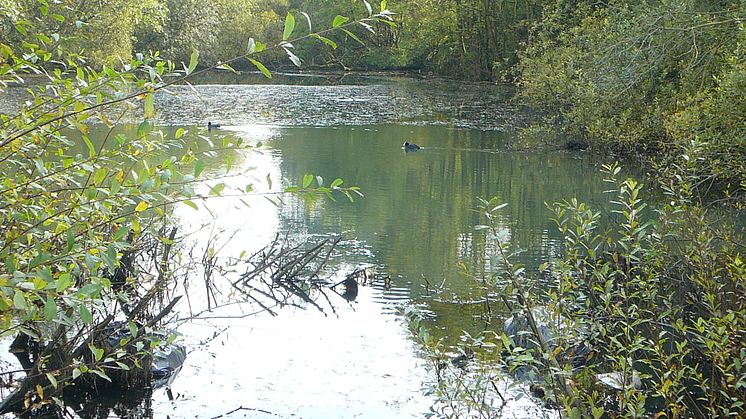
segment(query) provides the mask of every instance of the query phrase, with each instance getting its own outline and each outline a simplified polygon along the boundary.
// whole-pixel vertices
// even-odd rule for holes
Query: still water
[[[222,124],[222,129],[205,134],[215,143],[223,136],[237,136],[249,144],[262,144],[258,151],[241,154],[236,165],[248,171],[229,180],[238,187],[250,181],[258,194],[268,190],[266,178],[284,186],[298,183],[306,172],[324,177],[327,184],[337,177],[360,188],[366,197],[350,202],[340,196],[336,202],[284,196],[273,204],[260,195],[250,199],[248,207],[230,197],[210,204],[210,213],[183,208],[178,215],[206,240],[217,235],[221,257],[237,256],[241,250],[256,250],[280,233],[303,242],[338,234],[344,238],[331,261],[330,280],[339,279],[356,268],[366,267],[375,272],[371,285],[362,287],[354,303],[335,299],[336,314],[288,309],[276,317],[262,315],[230,320],[223,317],[252,312],[256,307],[232,307],[209,315],[216,318],[190,321],[179,328],[192,351],[174,389],[178,400],[155,399],[155,415],[208,417],[237,410],[230,416],[327,418],[332,417],[424,417],[435,401],[428,394],[436,375],[407,326],[406,307],[416,307],[428,317],[427,327],[448,347],[459,343],[464,330],[474,334],[499,327],[500,319],[485,320],[479,302],[484,295],[475,281],[462,273],[459,263],[464,263],[478,276],[488,275],[495,245],[474,227],[482,221],[475,210],[479,197],[497,197],[508,204],[500,219],[514,245],[524,250],[519,259],[531,269],[560,254],[560,243],[545,203],[575,197],[596,204],[605,200],[598,167],[581,154],[509,151],[505,146],[515,134],[513,126],[528,118],[506,100],[511,92],[505,87],[416,80],[368,79],[361,83],[334,85],[200,85],[158,97],[162,123],[170,127],[204,125],[207,120]],[[510,402],[505,417],[535,417],[543,412],[526,397]],[[424,147],[417,153],[404,153],[400,145],[407,140]],[[218,158],[212,170],[220,172]],[[432,284],[443,285],[434,293]]]
[[[279,233],[294,242],[316,242],[331,235],[343,237],[324,274],[334,283],[357,268],[369,268],[372,283],[361,287],[356,300],[350,303],[333,294],[325,312],[287,308],[274,317],[265,313],[253,315],[257,307],[244,304],[215,309],[193,320],[188,317],[204,309],[207,300],[196,268],[193,283],[180,292],[188,298],[178,307],[182,340],[190,351],[185,366],[173,386],[174,401],[157,392],[152,405],[155,417],[198,417],[405,418],[426,416],[436,400],[430,393],[436,374],[408,326],[404,312],[413,307],[425,315],[432,335],[448,348],[460,343],[464,330],[472,334],[500,328],[501,308],[489,319],[481,314],[484,290],[458,266],[463,263],[477,277],[487,276],[495,255],[494,243],[475,227],[482,222],[476,210],[479,198],[497,197],[506,204],[499,221],[533,276],[539,264],[560,255],[561,242],[545,204],[575,197],[599,207],[606,199],[598,165],[580,153],[511,151],[505,146],[516,134],[515,127],[531,117],[509,102],[509,87],[426,80],[380,78],[346,79],[332,83],[257,85],[231,79],[231,84],[198,84],[193,87],[179,86],[158,95],[159,123],[168,133],[181,126],[194,132],[209,121],[222,124],[221,129],[203,133],[202,143],[217,143],[226,135],[261,147],[232,157],[236,175],[225,179],[230,189],[252,183],[255,191],[247,196],[220,198],[197,211],[185,206],[176,210],[184,231],[196,245],[196,258],[206,246],[215,249],[217,258],[223,260],[259,250]],[[336,201],[264,194],[299,182],[306,172],[360,187],[365,197],[349,202],[340,195]],[[535,417],[544,414],[539,406],[512,390],[504,417]],[[216,158],[206,170],[207,175],[221,175],[223,160]],[[424,147],[416,153],[405,153],[401,147],[405,141]]]

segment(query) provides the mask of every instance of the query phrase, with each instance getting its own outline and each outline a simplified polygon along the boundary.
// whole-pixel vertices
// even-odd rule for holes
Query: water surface
[[[277,318],[259,316],[228,322],[220,319],[182,328],[190,339],[208,336],[215,328],[233,324],[223,337],[195,350],[174,389],[185,396],[172,404],[162,401],[159,409],[216,415],[240,406],[267,411],[285,417],[423,417],[435,400],[423,393],[434,381],[436,375],[409,331],[403,308],[413,306],[429,316],[428,327],[447,346],[458,344],[465,329],[473,334],[500,327],[496,320],[489,322],[481,315],[484,292],[473,278],[464,275],[458,263],[465,263],[476,276],[490,275],[489,266],[495,263],[495,243],[474,227],[483,222],[476,210],[479,198],[497,197],[508,204],[499,220],[516,247],[524,249],[518,260],[532,268],[560,254],[561,243],[545,203],[575,197],[594,203],[605,202],[597,167],[582,154],[547,152],[527,153],[507,150],[516,122],[528,117],[506,102],[508,91],[502,86],[450,84],[436,81],[388,80],[361,85],[322,86],[206,85],[159,98],[164,123],[190,127],[209,120],[222,123],[222,129],[207,134],[214,140],[224,135],[240,137],[250,144],[263,143],[262,151],[243,154],[240,166],[254,168],[246,176],[231,180],[238,186],[253,179],[259,193],[266,189],[266,176],[284,185],[297,184],[306,172],[321,176],[328,182],[338,177],[361,188],[366,197],[350,202],[339,196],[337,202],[286,197],[276,206],[259,197],[250,200],[250,209],[225,199],[209,218],[212,232],[222,231],[237,238],[223,248],[224,256],[268,242],[277,231],[303,241],[341,234],[344,239],[330,264],[331,275],[340,278],[359,266],[372,268],[374,279],[351,305],[338,298],[338,315],[325,316],[313,310],[284,312]],[[505,417],[536,417],[539,408],[524,399],[514,402]],[[400,145],[408,140],[424,147],[417,153],[405,153]],[[187,222],[206,221],[187,208],[179,213]],[[203,381],[209,390],[194,391]],[[391,287],[384,287],[385,277],[391,278]],[[444,285],[436,294],[432,284]],[[265,413],[253,409],[250,416]]]
[[[597,166],[583,154],[510,151],[506,146],[515,134],[515,126],[531,117],[509,102],[510,87],[429,80],[375,78],[330,85],[197,84],[193,87],[177,86],[157,95],[160,126],[169,133],[181,126],[194,132],[208,121],[222,124],[222,128],[193,138],[204,146],[225,136],[263,146],[231,157],[238,174],[226,180],[229,191],[253,183],[254,194],[209,201],[210,211],[179,207],[177,215],[196,246],[195,256],[206,246],[214,247],[221,261],[260,249],[279,233],[296,242],[315,242],[331,235],[343,237],[324,274],[334,282],[357,268],[368,268],[373,276],[352,304],[333,295],[323,314],[317,310],[282,309],[278,316],[254,315],[256,306],[231,305],[182,323],[179,329],[190,352],[184,369],[172,387],[177,400],[171,401],[160,391],[152,404],[156,417],[213,417],[233,412],[229,417],[375,418],[424,417],[435,400],[425,392],[435,382],[435,373],[410,330],[403,312],[414,307],[424,314],[434,337],[449,347],[459,344],[464,329],[472,334],[500,328],[500,310],[491,318],[483,317],[482,302],[485,295],[478,282],[462,272],[462,263],[478,278],[488,277],[496,261],[494,239],[474,228],[483,222],[476,210],[479,198],[495,197],[508,204],[500,214],[499,223],[533,276],[539,264],[561,254],[561,241],[544,203],[576,197],[597,206],[606,201]],[[360,188],[366,197],[349,202],[339,195],[337,202],[322,199],[308,200],[295,196],[274,196],[271,204],[263,193],[299,182],[306,172],[324,177],[327,184],[336,177]],[[188,296],[178,308],[182,320],[206,307],[198,268],[182,294]],[[505,417],[534,417],[542,411],[527,398],[511,403]],[[218,157],[210,161],[206,174],[219,174],[224,167]],[[405,153],[400,146],[407,140],[424,147],[416,153]],[[136,133],[136,125],[121,128]]]

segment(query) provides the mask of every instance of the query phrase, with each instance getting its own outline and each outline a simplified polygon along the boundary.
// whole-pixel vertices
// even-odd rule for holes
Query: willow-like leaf
[[[295,19],[292,13],[288,12],[285,21],[283,35],[283,41],[287,41],[289,39],[293,32],[295,27]]]
[[[255,67],[261,71],[264,76],[268,78],[272,78],[272,74],[271,73],[262,63],[257,60],[250,58],[249,59],[249,60]]]

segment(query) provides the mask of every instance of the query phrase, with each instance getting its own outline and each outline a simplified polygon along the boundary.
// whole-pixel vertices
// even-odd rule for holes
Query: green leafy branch
[[[13,133],[7,138],[0,142],[0,148],[4,148],[13,142],[43,127],[68,118],[138,98],[146,99],[156,92],[176,84],[188,82],[188,78],[217,69],[225,69],[236,71],[229,65],[246,58],[267,77],[272,78],[271,72],[259,60],[252,58],[264,51],[282,48],[296,66],[300,66],[300,59],[291,52],[293,44],[310,38],[317,39],[334,49],[338,46],[324,35],[340,30],[357,41],[363,42],[348,29],[359,24],[369,31],[374,31],[368,22],[377,22],[395,26],[393,18],[393,13],[386,9],[386,1],[381,1],[381,11],[364,18],[353,20],[343,16],[336,16],[332,23],[332,27],[321,31],[311,32],[310,18],[304,13],[309,23],[309,33],[290,40],[289,38],[295,30],[295,20],[291,12],[286,16],[283,40],[270,46],[266,45],[251,38],[248,43],[246,52],[224,62],[197,70],[199,59],[199,54],[196,50],[191,54],[189,64],[184,66],[184,70],[174,72],[182,76],[156,84],[148,84],[139,91],[66,112]],[[141,69],[149,70],[150,76],[157,75],[156,79],[160,79],[165,69],[174,69],[172,65],[160,65],[153,74],[153,67],[145,66]],[[126,71],[136,71],[144,61],[137,62]],[[367,10],[372,10],[366,0]],[[8,158],[4,157],[0,162]]]

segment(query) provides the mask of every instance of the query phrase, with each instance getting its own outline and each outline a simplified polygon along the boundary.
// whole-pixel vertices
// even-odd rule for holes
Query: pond
[[[184,368],[172,387],[175,401],[158,391],[151,406],[155,417],[230,417],[377,418],[424,417],[435,401],[428,391],[436,380],[434,370],[410,330],[405,312],[413,308],[423,314],[431,334],[448,348],[459,344],[465,331],[471,334],[500,329],[499,322],[488,322],[482,314],[483,291],[477,281],[463,272],[462,264],[476,277],[488,276],[495,250],[494,243],[475,227],[482,222],[476,210],[479,198],[497,197],[506,204],[499,221],[513,244],[523,250],[517,258],[535,273],[539,264],[560,255],[561,240],[545,204],[575,197],[598,208],[607,200],[598,165],[582,153],[513,151],[505,146],[516,133],[515,127],[532,117],[510,102],[511,88],[499,85],[383,77],[334,79],[307,77],[302,84],[267,85],[250,83],[251,78],[233,78],[225,85],[207,79],[192,87],[176,86],[156,97],[160,125],[167,131],[220,123],[222,128],[203,133],[213,143],[226,136],[262,146],[233,158],[239,174],[226,180],[229,186],[254,185],[253,195],[212,200],[209,211],[180,207],[176,213],[192,240],[215,249],[217,257],[225,259],[261,249],[278,234],[296,242],[320,240],[331,235],[342,238],[329,263],[328,276],[339,279],[358,268],[368,268],[372,279],[351,303],[339,298],[330,302],[334,309],[283,309],[275,317],[267,314],[251,315],[257,307],[231,305],[183,322],[179,329],[189,354]],[[298,184],[306,172],[321,176],[327,183],[336,178],[361,188],[364,197],[351,202],[339,196],[337,201],[266,195],[269,180],[276,186]],[[535,417],[545,412],[528,398],[513,394],[504,417]],[[196,277],[178,314],[186,319],[207,301]],[[418,152],[406,153],[401,147],[405,141],[423,146]],[[224,168],[217,158],[205,170],[216,175]]]

